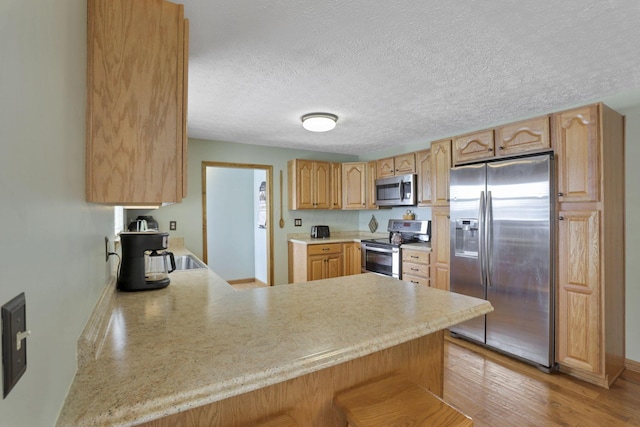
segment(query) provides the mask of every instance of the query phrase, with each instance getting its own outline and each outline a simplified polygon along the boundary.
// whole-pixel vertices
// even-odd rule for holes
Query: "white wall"
[[[25,291],[27,304],[27,327],[33,332],[27,340],[27,371],[9,395],[0,402],[0,426],[50,426],[54,424],[76,370],[77,339],[109,277],[109,265],[105,262],[104,236],[113,236],[113,209],[84,203],[85,164],[86,0],[3,0],[0,4],[0,50],[2,57],[0,68],[0,202],[0,218],[3,224],[0,242],[0,305],[5,303],[20,293]]]

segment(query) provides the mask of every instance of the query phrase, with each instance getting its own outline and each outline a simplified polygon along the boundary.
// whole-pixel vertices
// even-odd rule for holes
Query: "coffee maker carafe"
[[[162,232],[120,232],[122,251],[122,260],[116,288],[123,291],[136,291],[158,289],[168,286],[170,282],[168,274],[175,270],[175,259],[173,253],[167,251],[169,234]]]

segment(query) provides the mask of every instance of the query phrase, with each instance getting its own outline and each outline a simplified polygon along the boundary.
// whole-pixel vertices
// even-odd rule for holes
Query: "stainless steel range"
[[[403,243],[407,243],[426,242],[430,241],[431,221],[427,220],[422,221],[418,220],[404,220],[390,219],[388,225],[389,237],[380,239],[366,239],[361,241],[362,267],[362,272],[372,272],[389,276],[400,279],[401,275],[401,263],[400,248]]]

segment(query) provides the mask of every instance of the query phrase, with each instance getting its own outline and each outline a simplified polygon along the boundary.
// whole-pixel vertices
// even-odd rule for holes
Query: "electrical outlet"
[[[296,218],[298,219],[294,219],[294,226],[298,227],[302,226],[302,219]]]
[[[177,222],[175,221],[170,221],[169,224],[169,230],[171,231],[175,231],[177,226]]]
[[[1,307],[2,327],[2,349],[3,371],[3,397],[6,397],[11,390],[26,371],[27,366],[26,351],[26,339],[30,332],[26,328],[26,301],[25,294],[21,293]]]

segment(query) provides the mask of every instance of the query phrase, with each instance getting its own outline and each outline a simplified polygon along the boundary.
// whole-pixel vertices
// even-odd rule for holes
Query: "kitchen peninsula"
[[[372,274],[364,274],[296,284],[237,291],[207,268],[172,273],[170,286],[156,291],[125,293],[113,291],[95,307],[105,312],[104,322],[109,322],[102,337],[96,337],[95,354],[84,355],[79,351],[79,368],[58,420],[57,426],[134,425],[162,426],[175,425],[223,425],[227,427],[246,425],[270,415],[287,412],[304,425],[323,426],[338,425],[339,421],[331,403],[334,393],[373,378],[393,372],[402,372],[438,395],[442,395],[443,329],[493,310],[489,302]]]

